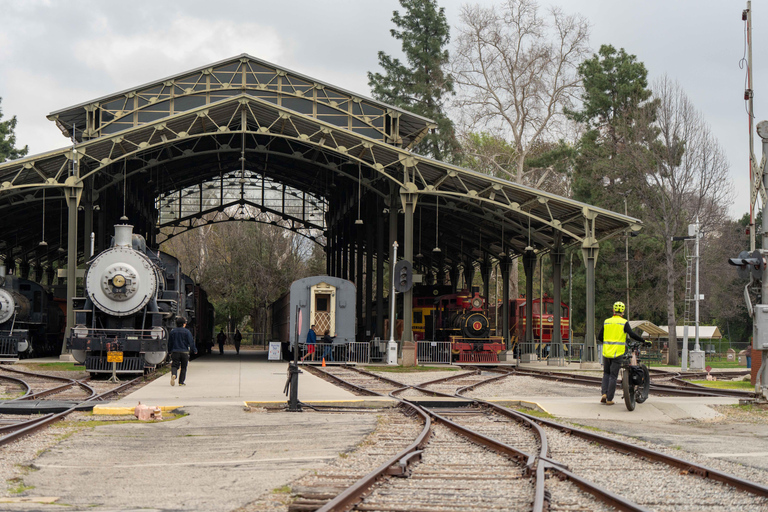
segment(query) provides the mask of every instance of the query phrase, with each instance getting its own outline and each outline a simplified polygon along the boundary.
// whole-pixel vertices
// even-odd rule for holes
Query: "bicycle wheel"
[[[644,365],[640,365],[640,369],[642,370],[643,374],[643,384],[637,387],[635,395],[635,399],[637,403],[642,403],[646,401],[649,395],[650,379],[649,369]]]
[[[635,388],[632,384],[631,375],[631,368],[624,368],[622,372],[622,388],[624,400],[626,406],[629,411],[634,411],[636,403],[635,400]]]

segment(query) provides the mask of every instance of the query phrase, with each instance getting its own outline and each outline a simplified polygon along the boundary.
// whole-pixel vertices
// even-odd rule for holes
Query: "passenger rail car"
[[[293,282],[288,292],[273,303],[270,309],[272,318],[271,325],[272,338],[282,343],[283,359],[291,360],[296,335],[297,321],[297,307],[301,316],[301,327],[298,337],[300,345],[305,342],[310,326],[315,325],[318,343],[326,330],[334,339],[333,344],[337,345],[355,342],[356,314],[356,289],[354,283],[343,279],[323,275],[304,278]]]
[[[51,292],[44,286],[29,280],[6,274],[4,266],[0,266],[0,361],[15,362],[20,358],[49,356],[60,353],[66,319],[66,314]]]
[[[116,364],[117,373],[140,373],[163,362],[167,354],[168,333],[175,325],[175,317],[185,314],[184,281],[179,261],[171,255],[148,248],[143,237],[132,233],[131,225],[116,225],[112,246],[93,258],[88,264],[85,276],[85,297],[73,299],[76,324],[67,342],[75,359],[91,373],[107,373],[112,371],[112,363],[108,361],[108,353],[122,353],[122,361]]]

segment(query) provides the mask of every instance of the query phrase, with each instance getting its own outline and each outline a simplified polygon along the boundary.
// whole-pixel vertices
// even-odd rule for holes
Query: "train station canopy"
[[[112,225],[125,215],[154,244],[196,226],[227,220],[252,220],[280,225],[325,245],[329,231],[345,218],[359,218],[366,227],[373,226],[395,193],[408,194],[415,200],[414,237],[420,252],[428,254],[438,247],[448,261],[478,261],[484,258],[514,257],[527,250],[544,253],[561,244],[596,245],[599,240],[642,228],[637,219],[418,155],[410,149],[436,125],[423,117],[244,54],[53,112],[48,117],[73,144],[63,148],[0,164],[0,255],[45,266],[61,258],[66,242],[66,196],[80,205],[78,239],[78,258],[87,260],[88,230],[95,230],[97,249],[107,244]]]

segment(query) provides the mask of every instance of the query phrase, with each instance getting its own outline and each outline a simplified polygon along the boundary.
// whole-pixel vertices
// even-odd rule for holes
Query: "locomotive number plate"
[[[123,352],[111,351],[107,353],[107,362],[122,363],[123,361]]]

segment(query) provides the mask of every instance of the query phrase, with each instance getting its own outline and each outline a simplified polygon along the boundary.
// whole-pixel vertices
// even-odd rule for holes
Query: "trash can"
[[[747,366],[745,366],[749,369],[751,369],[751,356],[747,355],[746,358]]]

